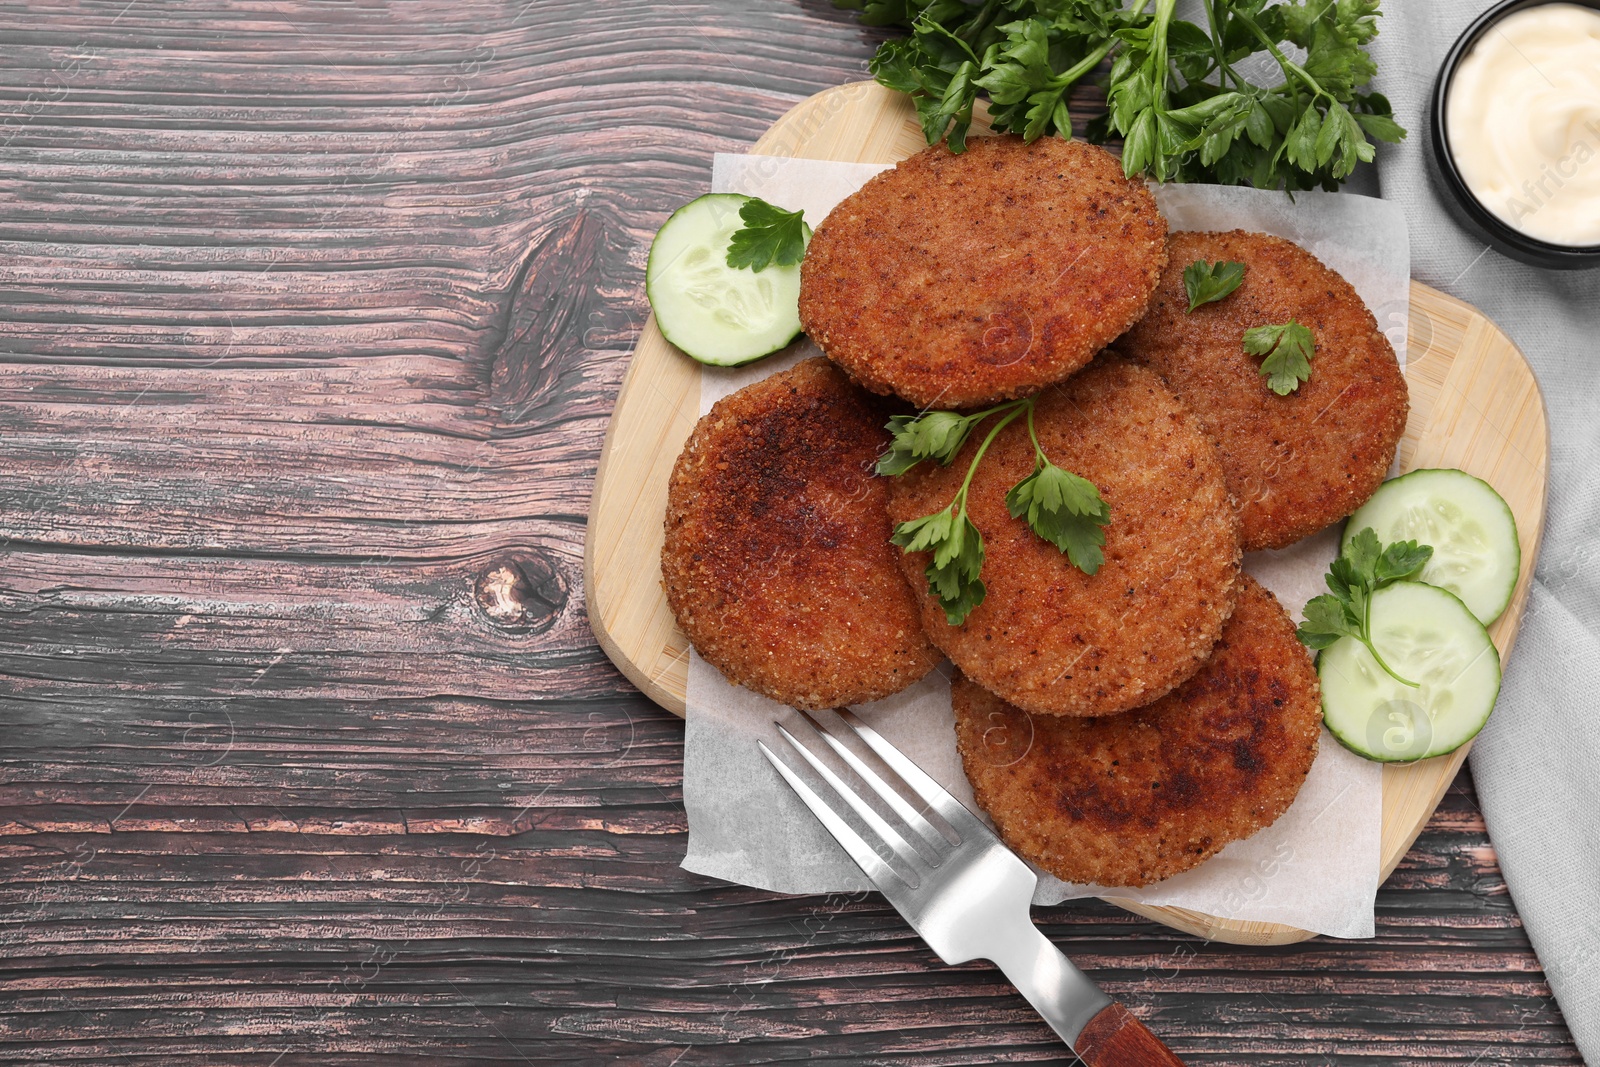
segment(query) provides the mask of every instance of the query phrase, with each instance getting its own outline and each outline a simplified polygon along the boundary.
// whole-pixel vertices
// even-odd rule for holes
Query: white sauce
[[[1446,119],[1449,149],[1466,184],[1485,207],[1515,228],[1542,241],[1569,246],[1600,245],[1600,11],[1567,3],[1549,3],[1511,14],[1490,28],[1457,67],[1448,89]]]

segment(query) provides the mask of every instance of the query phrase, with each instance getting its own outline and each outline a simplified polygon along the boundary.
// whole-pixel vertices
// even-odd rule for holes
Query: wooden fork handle
[[[1074,1050],[1088,1067],[1183,1067],[1183,1062],[1153,1034],[1119,1003],[1112,1003],[1097,1014],[1083,1029],[1074,1045]]]

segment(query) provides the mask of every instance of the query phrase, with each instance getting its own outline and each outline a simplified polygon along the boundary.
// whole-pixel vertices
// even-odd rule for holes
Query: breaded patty
[[[1039,397],[1035,429],[1050,461],[1095,483],[1110,509],[1103,564],[1093,577],[1073,567],[1065,555],[1007,512],[1005,494],[1034,469],[1034,453],[1024,418],[1002,430],[979,467],[968,492],[968,515],[984,536],[986,598],[959,627],[949,625],[936,597],[925,593],[927,552],[903,556],[906,577],[923,596],[923,624],[931,640],[972,680],[1031,712],[1084,716],[1120,712],[1150,702],[1192,675],[1205,661],[1233,607],[1241,561],[1236,514],[1227,492],[1217,448],[1195,419],[1151,371],[1120,359],[1104,359]],[[937,512],[950,504],[988,427],[987,422],[974,431],[959,457],[948,468],[926,463],[893,481],[889,510],[896,523]]]
[[[1292,804],[1317,754],[1321,717],[1318,681],[1311,659],[1296,638],[1294,624],[1272,594],[1246,576],[1235,610],[1210,661],[1195,677],[1157,702],[1123,715],[1090,720],[1029,715],[963,678],[953,685],[958,749],[979,805],[990,814],[1005,842],[1021,855],[1068,882],[1140,887],[1196,866],[1230,842],[1249,836],[1274,822]]]
[[[815,358],[742,389],[718,402],[698,423],[674,467],[670,485],[662,569],[668,601],[679,626],[702,656],[733,681],[786,704],[811,710],[873,700],[899,691],[926,674],[940,660],[922,632],[918,601],[905,586],[890,538],[886,480],[873,475],[874,462],[889,440],[880,404],[824,359]]]
[[[1352,285],[1295,243],[1264,234],[1233,231],[1225,233],[1181,232],[1170,236],[1167,266],[1148,314],[1115,346],[1156,369],[1199,416],[1219,441],[1230,488],[1240,506],[1244,549],[1282,548],[1349,515],[1372,495],[1388,472],[1408,416],[1408,391],[1392,348]],[[1242,342],[1245,329],[1292,319],[1311,328],[1317,341],[1309,379],[1287,397],[1272,393],[1260,371],[1261,358],[1245,354]],[[1246,268],[1242,284],[1232,295],[1188,313],[1182,273],[1195,260],[1241,262]]]
[[[1165,261],[1166,223],[1144,183],[1127,180],[1117,159],[1098,147],[1052,137],[1027,145],[1017,136],[973,137],[962,155],[934,145],[875,178],[837,206],[817,229],[802,264],[800,315],[807,334],[858,381],[877,393],[895,393],[921,407],[955,408],[1028,395],[1075,372],[1144,313]]]

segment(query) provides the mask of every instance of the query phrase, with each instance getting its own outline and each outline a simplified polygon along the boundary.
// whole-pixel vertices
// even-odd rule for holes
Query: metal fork
[[[842,724],[872,750],[905,789],[890,784],[831,729],[809,714],[796,712],[813,732],[900,821],[907,832],[898,829],[780,721],[775,724],[781,735],[878,840],[874,844],[850,825],[838,804],[825,798],[762,741],[760,750],[885,897],[947,965],[984,957],[992,961],[1089,1067],[1181,1067],[1182,1062],[1127,1011],[1074,966],[1031,922],[1029,911],[1037,877],[981,820],[849,709],[837,709]],[[946,833],[926,817],[930,809],[949,827]],[[921,811],[904,796],[906,790],[923,800]]]

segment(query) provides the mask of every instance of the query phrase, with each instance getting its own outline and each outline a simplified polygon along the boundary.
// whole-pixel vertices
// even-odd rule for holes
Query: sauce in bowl
[[[1495,21],[1457,65],[1449,84],[1445,110],[1449,152],[1464,183],[1483,207],[1513,228],[1541,241],[1571,247],[1600,245],[1600,10],[1567,3],[1549,3],[1526,8]]]

